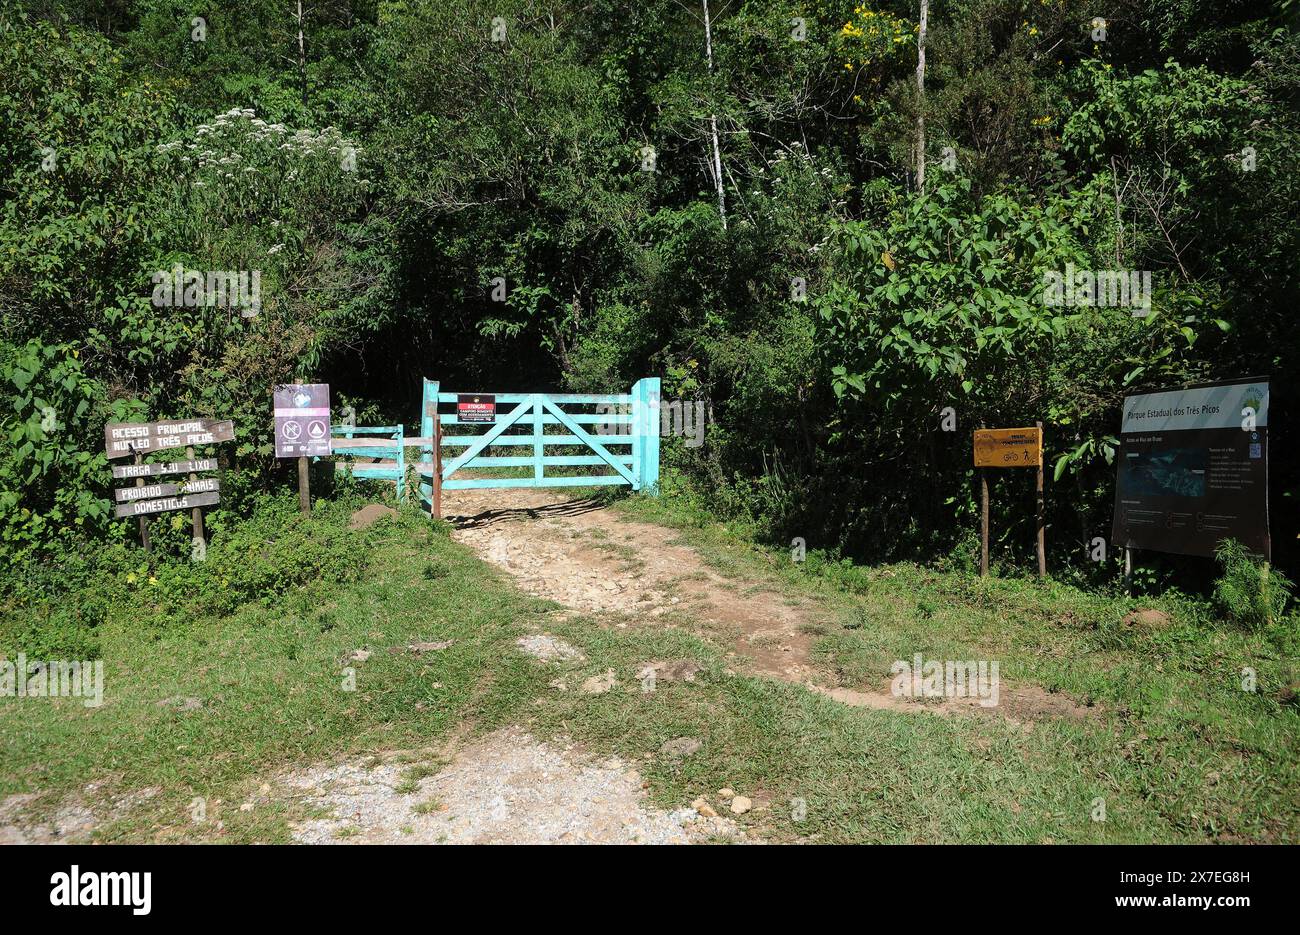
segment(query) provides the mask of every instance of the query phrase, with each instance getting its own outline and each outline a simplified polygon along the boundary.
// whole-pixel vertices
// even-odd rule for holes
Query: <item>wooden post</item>
[[[1124,582],[1126,593],[1131,596],[1132,592],[1132,574],[1133,564],[1132,560],[1133,554],[1133,550],[1126,545],[1124,551]]]
[[[196,506],[191,509],[192,529],[192,560],[195,554],[194,548],[197,543],[203,543],[199,548],[200,561],[206,560],[206,534],[202,507]],[[194,448],[191,446],[186,448],[186,458],[192,463],[195,458]],[[189,482],[194,482],[198,479],[197,474],[191,471],[187,474]]]
[[[543,440],[544,432],[543,404],[542,398],[539,394],[535,399],[533,414],[534,446],[534,480],[541,481],[544,475],[544,444]]]
[[[1045,507],[1044,484],[1044,470],[1042,454],[1043,448],[1042,421],[1037,421],[1036,425],[1039,435],[1039,459],[1036,474],[1036,544],[1038,571],[1040,577],[1046,577],[1045,538]]]
[[[442,468],[441,451],[441,421],[437,412],[436,395],[435,397],[433,419],[432,452],[433,473],[431,479],[431,519],[441,519],[442,515],[442,487],[441,472]]]
[[[404,434],[405,430],[404,425],[399,424],[395,434],[397,445],[397,473],[396,494],[399,504],[403,502],[406,489],[406,472],[405,455]]]
[[[981,540],[980,573],[981,577],[987,576],[989,567],[989,515],[990,511],[989,496],[988,468],[979,468],[981,492]]]
[[[300,511],[305,514],[309,514],[311,509],[309,483],[309,458],[301,455],[298,459],[298,479],[300,506]]]
[[[143,548],[146,554],[151,554],[151,541],[149,533],[149,519],[142,515],[138,517],[138,524]],[[135,464],[139,465],[143,463],[143,455],[132,446]],[[145,486],[145,478],[142,476],[136,478],[136,486],[139,487]]]
[[[1273,623],[1273,602],[1270,590],[1269,574],[1270,572],[1270,563],[1267,559],[1262,563],[1261,570],[1261,583],[1264,600],[1265,620],[1265,625],[1271,627]]]
[[[980,573],[981,577],[987,576],[989,565],[989,497],[988,468],[981,467],[977,469],[980,481],[981,497],[981,542]],[[982,420],[979,426],[982,430],[987,426]]]

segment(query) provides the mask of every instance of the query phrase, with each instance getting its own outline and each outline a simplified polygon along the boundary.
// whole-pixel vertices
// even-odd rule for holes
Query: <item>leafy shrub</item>
[[[304,586],[321,579],[333,584],[356,580],[367,567],[364,548],[358,548],[358,536],[346,529],[352,503],[323,503],[308,517],[297,512],[296,495],[288,495],[255,497],[253,514],[246,520],[217,522],[205,562],[191,562],[187,550],[156,549],[152,569],[142,552],[120,546],[86,555],[66,551],[59,559],[30,567],[28,581],[20,587],[7,577],[9,603],[0,613],[0,652],[22,651],[34,658],[94,658],[100,651],[96,630],[115,610],[135,622],[154,627],[177,626],[202,617],[229,614],[251,601],[267,607],[288,605]]]
[[[127,574],[127,583],[153,606],[155,623],[178,622],[200,616],[226,614],[251,601],[271,608],[302,586],[320,579],[336,582],[354,581],[364,570],[367,562],[346,529],[347,509],[335,504],[322,505],[310,517],[299,514],[294,496],[260,497],[250,520],[231,526],[223,537],[214,540],[203,563],[181,562],[158,566],[151,575],[144,564]]]
[[[1215,585],[1214,600],[1219,610],[1228,618],[1239,624],[1256,627],[1266,626],[1281,616],[1291,595],[1293,584],[1287,577],[1254,558],[1239,541],[1229,539],[1222,541],[1216,550],[1216,556],[1223,570]]]
[[[6,393],[11,403],[0,415],[0,548],[16,557],[53,544],[60,536],[66,541],[73,531],[104,534],[112,520],[112,504],[102,496],[110,477],[104,453],[86,450],[86,439],[98,439],[102,422],[128,420],[134,411],[124,400],[102,405],[103,386],[85,373],[80,351],[74,345],[54,345],[32,340],[20,347],[0,344],[0,392]]]

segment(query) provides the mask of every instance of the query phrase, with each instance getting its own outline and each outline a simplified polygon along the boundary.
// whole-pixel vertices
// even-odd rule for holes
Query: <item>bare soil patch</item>
[[[644,781],[637,771],[616,758],[595,762],[570,745],[541,743],[520,728],[504,728],[463,749],[448,766],[415,781],[410,756],[390,755],[379,763],[355,759],[285,775],[280,783],[305,805],[324,814],[295,824],[293,838],[300,843],[537,844],[686,844],[714,840],[744,840],[746,834],[733,820],[702,816],[694,807],[667,811],[646,805]]]
[[[997,717],[1015,726],[1030,728],[1035,722],[1057,718],[1082,719],[1092,716],[1096,711],[1060,693],[1051,693],[1035,685],[1001,686],[997,706],[984,707],[977,697],[946,697],[942,699],[924,699],[893,695],[887,682],[883,687],[870,691],[859,691],[848,688],[825,688],[811,683],[807,687],[825,696],[850,706],[911,713],[923,711],[943,716],[974,716]]]
[[[102,783],[89,783],[80,795],[74,794],[65,798],[47,813],[41,807],[41,796],[35,793],[22,793],[9,796],[0,801],[0,846],[12,844],[80,844],[89,843],[96,828],[120,818],[157,796],[160,790],[154,786],[127,793],[105,796]]]
[[[523,590],[580,611],[626,615],[628,625],[670,625],[684,622],[732,651],[745,671],[800,682],[813,674],[807,655],[812,640],[800,627],[825,615],[811,604],[791,607],[783,595],[756,581],[739,581],[717,573],[697,551],[677,541],[677,533],[664,527],[624,519],[592,500],[569,500],[546,490],[451,491],[446,496],[446,515],[455,528],[454,538],[472,547],[481,557],[511,574]]]
[[[802,684],[826,697],[851,706],[903,712],[993,716],[1025,727],[1043,719],[1088,717],[1094,710],[1035,686],[1001,686],[998,706],[982,707],[976,697],[923,700],[892,696],[888,682],[876,689],[827,688],[808,656],[814,633],[828,621],[828,611],[809,601],[792,603],[763,581],[724,576],[711,567],[706,557],[680,541],[671,529],[628,519],[592,500],[573,500],[548,490],[500,489],[447,492],[445,513],[454,527],[453,537],[471,547],[484,559],[512,575],[523,590],[581,612],[624,615],[631,626],[686,626],[730,650],[738,670]],[[647,662],[637,676],[668,680],[694,678],[693,662]]]

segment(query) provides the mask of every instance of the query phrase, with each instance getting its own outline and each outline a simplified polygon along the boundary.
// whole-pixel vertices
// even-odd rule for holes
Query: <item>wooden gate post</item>
[[[397,449],[396,454],[397,468],[396,497],[399,504],[403,502],[406,489],[406,476],[404,434],[405,429],[404,425],[398,424],[396,432]]]
[[[441,473],[442,469],[441,448],[441,421],[436,412],[436,400],[432,441],[433,457],[433,469],[431,489],[431,518],[440,520],[442,516],[442,482]]]
[[[421,445],[420,469],[417,481],[417,494],[422,494],[422,479],[427,465],[430,472],[430,519],[441,519],[441,421],[438,411],[438,401],[440,385],[438,381],[432,381],[423,379],[420,437],[430,441]]]
[[[533,409],[533,429],[534,433],[533,456],[534,479],[539,482],[544,478],[544,419],[542,395],[536,394]]]
[[[632,388],[634,438],[638,442],[633,448],[636,464],[636,472],[642,491],[653,496],[657,494],[659,479],[659,448],[661,379],[654,377],[647,377],[638,381]]]

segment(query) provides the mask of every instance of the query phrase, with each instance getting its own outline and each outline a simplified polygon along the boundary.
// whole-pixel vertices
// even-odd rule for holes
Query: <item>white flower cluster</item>
[[[306,160],[324,157],[344,171],[353,171],[362,150],[335,127],[327,127],[319,131],[304,129],[292,131],[282,123],[269,123],[257,117],[252,108],[233,108],[194,129],[195,142],[185,143],[175,141],[157,146],[158,153],[172,153],[184,149],[181,159],[187,165],[200,169],[213,169],[222,177],[233,178],[236,170],[246,173],[254,173],[281,162],[296,164],[284,177],[291,181],[299,177],[302,165]]]

